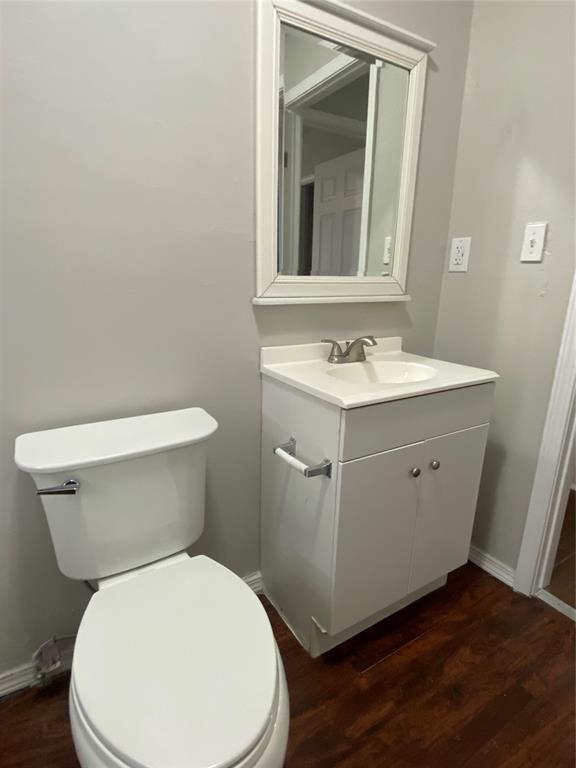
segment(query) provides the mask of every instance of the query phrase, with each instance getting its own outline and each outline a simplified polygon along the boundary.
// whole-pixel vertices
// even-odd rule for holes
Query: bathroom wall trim
[[[407,294],[399,296],[329,296],[273,297],[256,297],[252,299],[252,303],[257,306],[278,305],[311,304],[359,303],[405,302],[411,301],[411,296]]]
[[[576,609],[568,605],[561,600],[544,589],[542,589],[536,592],[536,596],[541,600],[573,621],[576,622]]]
[[[32,686],[36,680],[36,669],[34,663],[29,662],[0,674],[0,698],[7,695]]]
[[[518,562],[514,587],[518,591],[531,596],[545,586],[553,565],[570,483],[571,464],[570,453],[575,431],[576,389],[576,274],[573,280],[547,413]]]
[[[469,560],[483,570],[507,585],[513,587],[515,578],[515,570],[477,547],[472,545],[469,555]]]
[[[339,0],[307,0],[307,3],[329,13],[336,14],[342,18],[356,23],[361,22],[364,27],[385,35],[404,44],[412,46],[429,54],[437,45],[432,41],[385,21],[378,17],[353,7]]]

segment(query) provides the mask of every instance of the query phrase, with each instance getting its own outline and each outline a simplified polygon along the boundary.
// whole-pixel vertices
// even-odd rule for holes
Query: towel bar
[[[272,452],[305,477],[307,478],[319,476],[325,476],[331,479],[332,462],[327,459],[316,465],[309,466],[299,460],[295,457],[296,449],[296,442],[295,438],[291,437],[288,442],[275,447]]]

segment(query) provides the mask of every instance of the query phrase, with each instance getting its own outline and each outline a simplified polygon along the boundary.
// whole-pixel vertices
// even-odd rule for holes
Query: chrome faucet
[[[333,345],[327,360],[329,363],[338,364],[358,362],[362,362],[366,361],[365,346],[376,346],[377,342],[372,335],[358,338],[350,342],[346,342],[346,346],[344,350],[337,341],[330,339],[322,339],[322,343],[329,343]]]

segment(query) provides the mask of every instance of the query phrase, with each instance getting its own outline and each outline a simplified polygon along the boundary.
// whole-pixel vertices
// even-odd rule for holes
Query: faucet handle
[[[338,341],[331,339],[322,339],[320,343],[328,343],[332,345],[332,347],[328,357],[328,362],[335,362],[341,358],[344,353]]]
[[[339,342],[335,340],[326,338],[325,338],[321,340],[321,343],[328,343],[332,344],[332,351],[337,350],[342,353],[342,349]]]

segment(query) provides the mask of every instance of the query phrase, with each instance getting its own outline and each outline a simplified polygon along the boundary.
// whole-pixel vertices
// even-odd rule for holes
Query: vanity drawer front
[[[494,386],[493,382],[393,401],[343,411],[343,426],[340,445],[340,460],[348,461],[448,433],[457,431],[489,422],[492,409]]]

